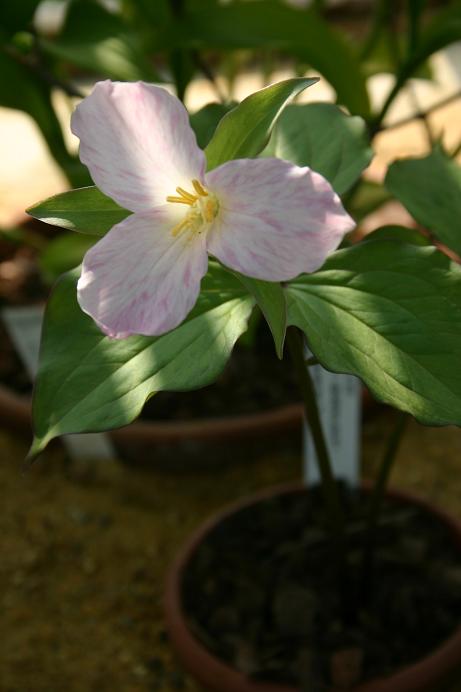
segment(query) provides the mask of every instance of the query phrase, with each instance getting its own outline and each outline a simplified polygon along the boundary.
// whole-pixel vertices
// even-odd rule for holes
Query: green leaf
[[[129,81],[144,79],[154,81],[156,75],[145,55],[138,37],[130,25],[117,16],[91,0],[79,0],[71,3],[63,30],[55,40],[40,39],[40,48],[49,55],[97,73],[104,77]]]
[[[403,159],[392,164],[388,171],[385,181],[386,186],[398,200],[402,202],[409,212],[420,224],[435,234],[437,238],[461,256],[461,230],[460,226],[461,212],[461,167],[447,156],[440,148],[436,147],[427,157],[416,159]]]
[[[365,123],[361,117],[347,115],[335,105],[326,103],[317,103],[305,105],[291,105],[286,108],[280,117],[274,129],[270,143],[266,151],[274,156],[291,161],[299,166],[308,166],[320,173],[329,181],[338,194],[343,194],[356,182],[373,157],[373,153],[367,138]]]
[[[287,322],[287,310],[285,294],[280,283],[270,282],[255,279],[236,273],[235,274],[243,285],[256,300],[270,328],[274,341],[277,356],[282,360]]]
[[[51,283],[58,279],[61,274],[68,271],[81,263],[85,254],[98,239],[94,236],[89,236],[80,234],[64,233],[49,241],[39,258],[39,266],[47,282]]]
[[[107,197],[94,186],[90,186],[59,194],[35,205],[27,210],[28,214],[49,224],[92,235],[102,236],[113,226],[132,213],[120,207],[111,199]]]
[[[223,104],[219,103],[210,103],[205,106],[190,116],[190,124],[196,135],[198,145],[201,149],[205,149],[212,137],[220,120],[237,105],[234,103]]]
[[[80,310],[76,298],[77,269],[65,275],[57,285],[48,303],[45,315],[39,367],[34,396],[33,413],[35,436],[30,456],[38,454],[52,438],[62,434],[105,430],[125,425],[139,415],[147,398],[162,390],[181,391],[199,388],[213,382],[222,370],[236,341],[245,329],[255,301],[247,294],[238,280],[222,268],[210,263],[210,270],[202,283],[202,291],[195,307],[186,320],[173,331],[159,337],[133,336],[119,341],[105,337],[92,320]]]
[[[269,139],[273,127],[288,101],[308,87],[316,83],[319,79],[296,78],[283,81],[265,88],[249,96],[222,118],[210,142],[205,150],[209,170],[227,161],[239,158],[250,158],[255,157],[263,150]]]
[[[321,271],[293,280],[287,289],[289,322],[305,331],[310,348],[322,364],[331,371],[357,374],[379,400],[410,413],[423,423],[432,425],[461,424],[461,268],[432,247],[422,248],[389,241],[378,241],[365,243],[337,252],[329,258]]]
[[[365,82],[359,61],[353,49],[340,34],[331,29],[328,24],[313,11],[295,9],[274,1],[250,1],[222,6],[207,7],[202,10],[185,12],[182,18],[173,22],[157,34],[157,47],[180,46],[189,45],[193,48],[225,50],[254,49],[262,48],[280,51],[298,58],[322,74],[331,84],[337,92],[338,100],[352,112],[367,117],[370,109]]]
[[[431,245],[430,240],[416,229],[395,225],[386,225],[375,230],[367,235],[363,240],[366,242],[372,241],[391,240],[418,246],[426,246]]]

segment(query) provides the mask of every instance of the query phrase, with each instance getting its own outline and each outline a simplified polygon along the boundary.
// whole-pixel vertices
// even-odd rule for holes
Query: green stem
[[[380,466],[378,471],[378,475],[370,497],[368,511],[365,522],[365,534],[363,558],[362,573],[362,580],[364,592],[369,595],[371,592],[374,579],[375,563],[376,531],[385,495],[393,466],[409,417],[408,413],[400,413],[393,431],[390,437]]]
[[[327,447],[323,431],[313,383],[305,361],[303,338],[300,332],[296,328],[292,327],[287,330],[287,342],[294,366],[301,394],[303,398],[307,421],[311,432],[318,463],[327,512],[327,517],[331,536],[338,551],[338,559],[343,560],[345,556],[345,534],[344,530],[345,522],[336,481],[334,477]]]

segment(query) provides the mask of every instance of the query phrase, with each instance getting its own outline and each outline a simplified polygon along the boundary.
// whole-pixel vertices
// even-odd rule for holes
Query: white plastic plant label
[[[332,373],[326,370],[320,365],[314,365],[309,368],[317,394],[321,420],[335,476],[355,486],[359,483],[360,469],[361,391],[361,383],[355,376]],[[307,424],[305,424],[304,447],[304,475],[306,484],[312,484],[318,482],[320,478],[314,445]]]
[[[11,339],[31,379],[35,378],[38,368],[39,351],[44,308],[40,305],[10,307],[2,309],[2,317]],[[91,433],[87,434],[78,434],[67,435],[62,438],[67,449],[72,458],[115,459],[115,452],[108,436],[101,433]]]

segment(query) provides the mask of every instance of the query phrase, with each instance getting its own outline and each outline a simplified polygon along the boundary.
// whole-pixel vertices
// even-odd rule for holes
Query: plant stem
[[[293,362],[300,390],[303,398],[307,421],[311,432],[317,458],[321,479],[322,490],[324,494],[330,533],[341,560],[345,559],[345,536],[344,527],[345,523],[336,481],[333,474],[328,451],[323,431],[313,383],[306,365],[302,335],[296,328],[292,327],[287,330],[287,342]]]
[[[397,420],[395,427],[391,434],[381,463],[378,471],[378,475],[370,497],[368,511],[365,522],[365,533],[362,572],[362,581],[364,593],[370,596],[374,582],[375,562],[376,531],[385,494],[392,469],[409,417],[408,413],[400,413]]]

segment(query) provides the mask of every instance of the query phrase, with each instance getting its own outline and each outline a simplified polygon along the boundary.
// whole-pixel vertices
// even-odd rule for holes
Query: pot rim
[[[134,440],[155,443],[179,442],[185,440],[204,440],[243,439],[259,434],[275,434],[283,430],[290,430],[300,428],[303,420],[303,406],[300,402],[279,406],[265,411],[231,416],[199,418],[195,420],[155,421],[137,420],[126,426],[108,431],[115,442],[119,441],[127,444]],[[0,383],[0,410],[3,420],[17,429],[30,432],[32,424],[32,397],[21,395]]]
[[[306,486],[297,481],[263,489],[249,497],[229,504],[200,525],[183,546],[167,574],[164,598],[164,607],[166,626],[172,644],[182,663],[208,689],[220,692],[301,692],[298,688],[288,685],[250,681],[247,677],[213,655],[198,641],[188,627],[182,606],[181,590],[182,576],[192,556],[200,544],[216,526],[234,514],[275,495],[300,493],[306,490]],[[427,656],[385,678],[373,679],[353,688],[352,692],[418,692],[435,683],[443,676],[461,664],[461,625],[452,634]],[[452,534],[454,542],[461,552],[461,522],[429,501],[405,490],[390,488],[386,494],[392,499],[416,505],[434,516],[445,525]],[[370,490],[372,483],[365,480],[360,486],[366,491]]]

